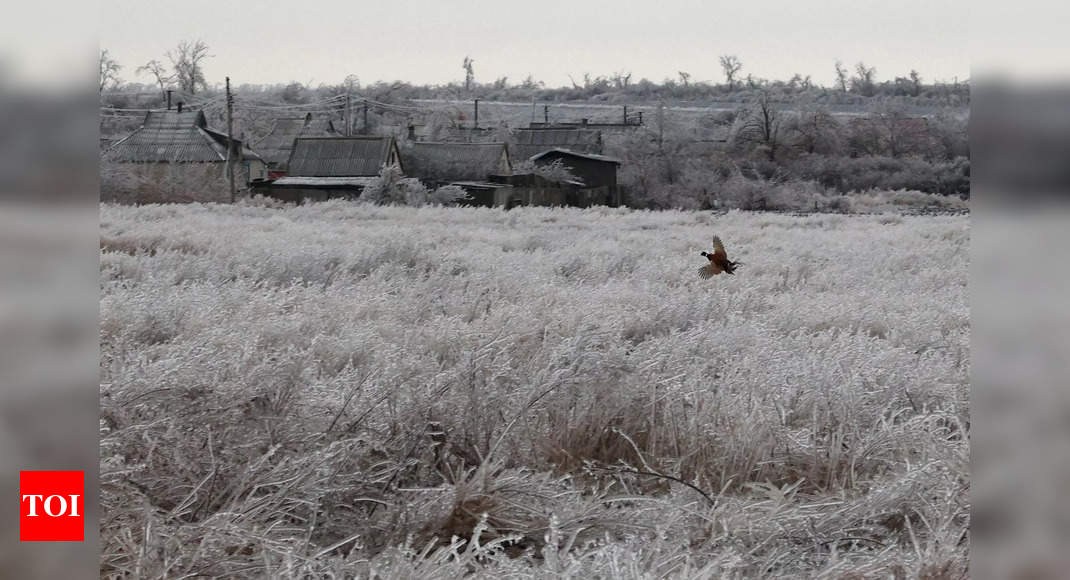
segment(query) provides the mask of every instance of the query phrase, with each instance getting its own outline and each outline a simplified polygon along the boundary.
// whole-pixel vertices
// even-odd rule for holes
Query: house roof
[[[416,177],[446,181],[463,181],[484,180],[488,175],[511,172],[507,146],[503,143],[459,143],[413,142],[400,150],[407,172]]]
[[[448,184],[461,187],[465,187],[475,189],[491,189],[512,188],[513,186],[509,184],[481,181],[455,181]]]
[[[355,187],[364,187],[369,185],[378,177],[371,177],[367,176],[359,177],[313,177],[287,176],[272,181],[271,185],[285,186],[336,187],[350,186]]]
[[[622,163],[619,159],[603,155],[578,152],[563,148],[556,147],[542,152],[529,157],[532,161],[536,161],[548,155],[556,154],[569,156],[604,162],[613,163],[619,165]]]
[[[302,137],[296,139],[288,161],[288,172],[289,176],[314,177],[340,177],[377,176],[382,168],[391,158],[391,150],[396,151],[397,147],[393,137],[379,137],[360,136],[356,137]]]
[[[292,149],[294,139],[298,137],[327,136],[340,135],[330,119],[314,118],[310,112],[302,117],[279,118],[275,120],[269,133],[255,143],[257,150],[266,161],[275,165],[285,165]]]
[[[602,139],[600,131],[580,128],[565,128],[531,129],[517,129],[514,134],[516,142],[514,153],[521,158],[528,158],[537,153],[556,147],[568,148],[573,151],[589,153],[600,153],[602,149]]]
[[[214,162],[227,161],[227,135],[208,129],[203,111],[149,111],[141,126],[128,136],[116,142],[106,150],[106,154],[115,161],[140,163],[157,162]],[[242,156],[260,159],[257,154],[242,145]],[[232,140],[241,146],[241,140]]]

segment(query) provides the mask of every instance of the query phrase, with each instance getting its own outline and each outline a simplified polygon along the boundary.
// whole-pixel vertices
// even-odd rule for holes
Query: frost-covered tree
[[[465,90],[470,92],[474,79],[474,60],[468,56],[465,56],[462,65],[465,72]]]
[[[849,80],[848,73],[841,60],[837,60],[835,64],[836,84],[840,91],[844,93],[848,92],[848,84]]]
[[[462,188],[455,186],[446,186],[431,190],[426,187],[417,179],[404,177],[399,167],[394,164],[383,168],[377,178],[365,188],[360,197],[361,202],[382,205],[399,205],[415,207],[420,207],[426,205],[452,205],[468,197]]]
[[[763,89],[758,97],[738,118],[742,119],[742,123],[736,134],[736,139],[738,143],[758,148],[767,156],[770,161],[775,160],[782,141],[782,126],[785,120],[785,115],[771,102],[769,92]]]
[[[922,84],[922,79],[919,72],[912,69],[909,74],[909,78],[911,83],[912,92],[912,96],[916,97],[920,95]]]
[[[573,182],[582,183],[583,180],[572,172],[572,168],[566,165],[559,159],[553,161],[549,163],[537,164],[529,159],[515,164],[512,171],[517,174],[534,174],[550,182],[561,184],[569,182]]]
[[[799,113],[789,120],[786,127],[792,146],[802,153],[827,155],[837,153],[841,146],[841,139],[840,135],[841,125],[826,108],[808,105],[799,106]]]
[[[115,59],[111,57],[107,49],[101,49],[99,61],[100,70],[99,87],[99,92],[103,93],[104,90],[110,86],[117,86],[121,81],[118,74],[122,67]]]
[[[203,69],[203,61],[213,56],[208,53],[209,47],[203,40],[189,41],[184,40],[179,43],[173,51],[168,51],[166,55],[172,64],[180,89],[186,93],[193,94],[200,88],[207,88],[207,83]]]
[[[851,80],[852,89],[864,96],[873,96],[876,88],[875,82],[876,68],[865,66],[865,63],[860,61],[855,65],[855,75]]]
[[[155,59],[153,59],[136,69],[137,74],[148,73],[152,75],[161,92],[161,98],[166,98],[166,89],[175,81],[176,77],[173,72],[169,72],[167,66]]]
[[[722,55],[720,58],[720,64],[725,77],[727,86],[729,91],[734,90],[737,76],[742,68],[742,63],[738,57],[734,55]]]

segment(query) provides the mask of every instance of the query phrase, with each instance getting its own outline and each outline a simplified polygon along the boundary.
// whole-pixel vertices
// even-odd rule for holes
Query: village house
[[[547,128],[522,128],[514,131],[513,136],[515,142],[510,144],[510,149],[515,159],[528,159],[537,154],[556,148],[561,148],[577,152],[599,154],[603,152],[602,132],[596,130],[580,128],[545,127]]]
[[[418,178],[427,186],[433,188],[445,185],[455,185],[464,189],[469,195],[468,205],[493,206],[496,190],[512,187],[507,184],[490,182],[489,175],[512,175],[512,166],[507,145],[503,143],[460,143],[410,142],[400,149],[407,175]]]
[[[109,179],[109,190],[114,194],[135,201],[223,201],[229,197],[229,187],[226,169],[228,158],[227,135],[209,128],[203,111],[182,111],[181,104],[177,110],[149,111],[141,126],[128,136],[111,144],[101,155],[102,179]],[[239,139],[233,139],[229,162],[234,166],[235,182],[243,186],[251,181],[267,178],[267,166],[259,155],[243,145]]]
[[[358,198],[364,188],[377,178],[384,167],[394,164],[403,169],[404,165],[394,137],[366,136],[349,137],[303,137],[295,139],[293,148],[287,162],[287,175],[276,180],[253,184],[253,191],[282,200],[300,203],[307,200],[317,201],[333,198]]]
[[[310,112],[302,117],[279,118],[275,120],[269,133],[254,144],[257,151],[268,165],[268,178],[275,179],[287,175],[287,165],[290,154],[293,148],[294,140],[300,137],[337,136],[341,135],[340,131],[336,130],[332,120],[323,118],[314,118]]]

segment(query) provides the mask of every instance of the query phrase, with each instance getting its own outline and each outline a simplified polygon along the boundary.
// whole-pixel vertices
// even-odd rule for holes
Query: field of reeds
[[[382,207],[337,201],[296,207],[265,204],[101,206],[101,575],[107,577],[559,578],[861,578],[865,577],[958,578],[967,575],[969,544],[969,216],[856,216],[538,208],[492,209]],[[741,266],[736,275],[703,280],[696,274],[716,232]]]

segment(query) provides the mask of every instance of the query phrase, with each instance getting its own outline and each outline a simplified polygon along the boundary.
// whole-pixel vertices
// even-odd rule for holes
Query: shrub
[[[467,195],[462,188],[455,186],[444,186],[431,191],[417,179],[404,177],[399,167],[391,165],[383,168],[377,178],[366,187],[359,198],[361,202],[380,205],[401,205],[413,207],[420,207],[426,205],[452,205],[462,200],[467,199]]]

